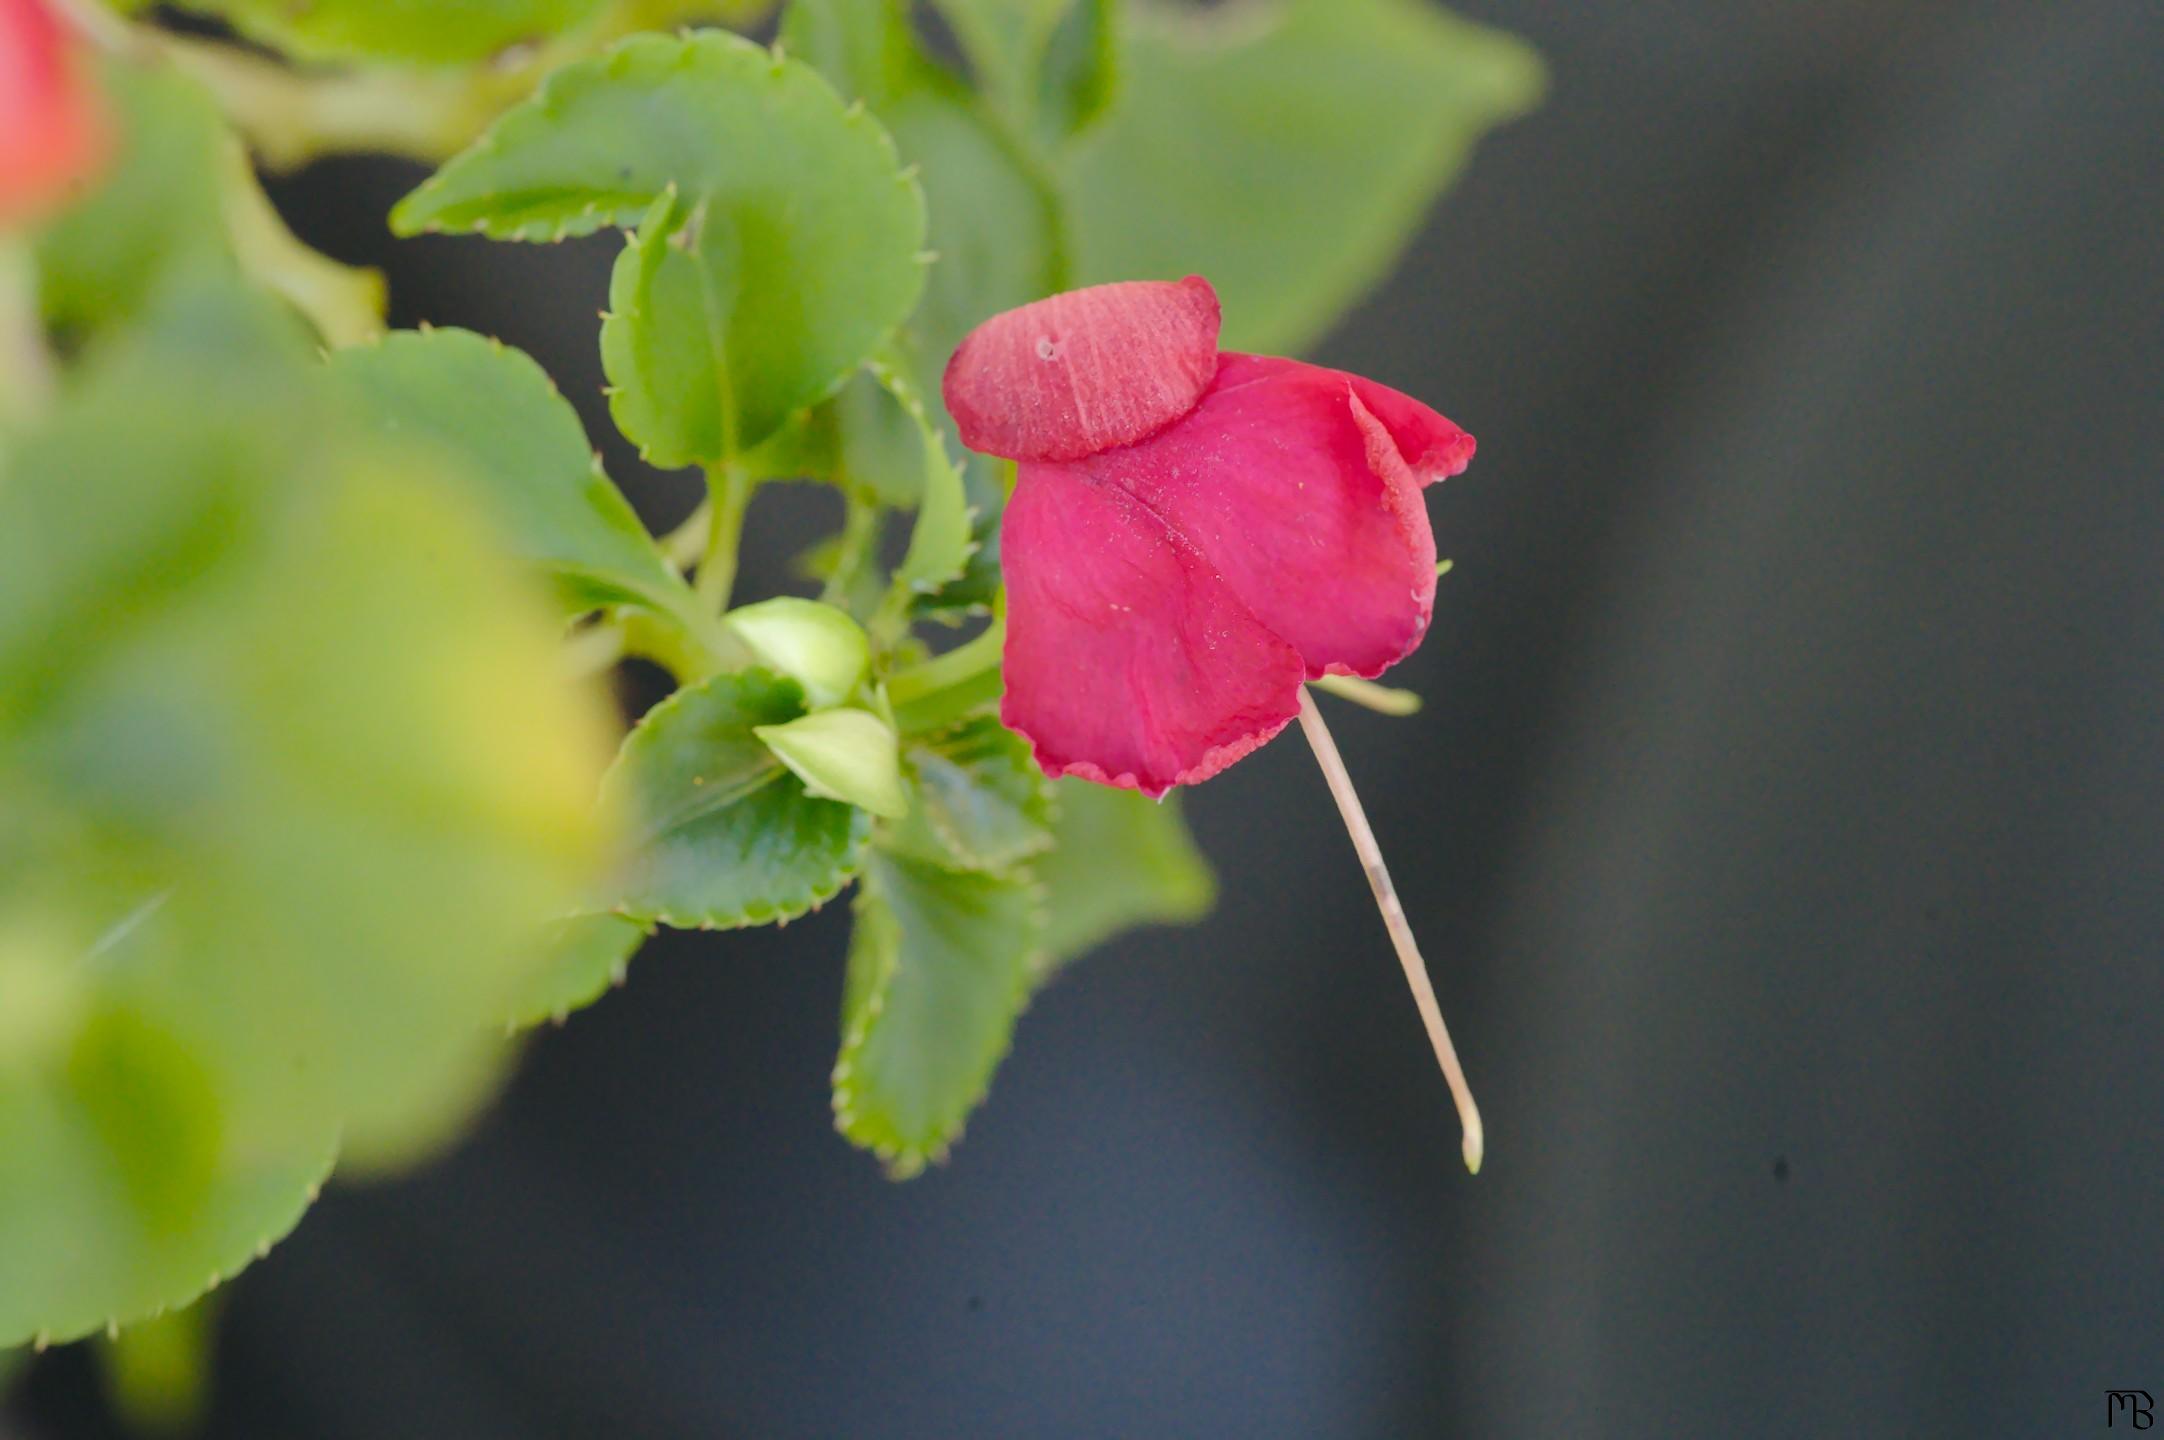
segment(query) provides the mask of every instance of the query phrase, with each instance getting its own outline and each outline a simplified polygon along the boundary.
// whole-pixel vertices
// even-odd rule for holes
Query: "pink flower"
[[[101,162],[109,144],[103,114],[70,38],[44,0],[0,0],[0,227],[35,220],[64,201],[73,186]]]
[[[1415,649],[1430,623],[1437,559],[1420,488],[1468,466],[1473,437],[1417,400],[1356,376],[1288,360],[1217,351],[1219,307],[1209,283],[1194,276],[1179,283],[1130,282],[1067,293],[993,317],[963,340],[945,372],[944,395],[968,446],[1020,462],[1000,541],[1008,596],[1003,722],[1029,739],[1044,770],[1156,794],[1210,777],[1270,739],[1297,714],[1302,683],[1328,673],[1373,677]]]

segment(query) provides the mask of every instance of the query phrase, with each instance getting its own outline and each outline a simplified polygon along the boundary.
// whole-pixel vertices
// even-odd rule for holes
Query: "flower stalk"
[[[1458,1110],[1463,1130],[1462,1151],[1468,1171],[1477,1175],[1484,1157],[1484,1130],[1481,1118],[1446,1026],[1423,959],[1368,820],[1333,739],[1309,693],[1304,687],[1299,694],[1299,719],[1346,826],[1407,979],[1423,1023]]]
[[[694,591],[713,614],[726,612],[733,591],[745,514],[756,483],[745,466],[733,459],[709,470],[709,520],[702,557],[694,576]]]

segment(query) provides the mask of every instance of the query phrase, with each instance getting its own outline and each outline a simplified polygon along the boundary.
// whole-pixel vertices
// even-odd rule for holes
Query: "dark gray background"
[[[1468,0],[1460,8],[1530,35],[1553,64],[1549,106],[1491,142],[1391,283],[1320,354],[1428,398],[1480,436],[1480,460],[1432,501],[1446,577],[1431,641],[1398,675],[1432,702],[1413,722],[1334,710],[1490,1119],[1490,1164],[1476,1181],[1458,1169],[1455,1121],[1325,791],[1293,738],[1195,793],[1190,813],[1225,879],[1221,912],[1201,929],[1136,935],[1077,968],[1035,1002],[988,1107],[949,1166],[897,1188],[830,1132],[827,1101],[844,923],[655,943],[624,991],[539,1042],[509,1099],[468,1147],[410,1182],[339,1189],[234,1290],[214,1430],[219,1436],[1276,1437],[2079,1434],[2100,1428],[2106,1387],[2164,1388],[2164,767],[2164,242],[2164,4]],[[539,352],[604,434],[592,334],[609,250],[387,243],[379,217],[411,172],[343,163],[285,192],[310,237],[393,269],[402,318],[474,324]],[[98,1436],[79,1354],[33,1377],[34,1434]],[[813,512],[790,500],[755,523],[772,550]],[[640,495],[665,520],[691,502],[675,479]]]

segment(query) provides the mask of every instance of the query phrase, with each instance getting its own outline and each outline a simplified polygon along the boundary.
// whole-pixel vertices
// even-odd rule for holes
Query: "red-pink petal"
[[[1422,487],[1464,472],[1475,455],[1475,437],[1422,402],[1364,377],[1282,358],[1226,352],[1220,358],[1220,371],[1213,388],[1221,389],[1258,380],[1278,378],[1295,371],[1342,377],[1369,412],[1381,422]]]
[[[107,135],[93,92],[87,86],[71,40],[44,0],[0,0],[0,226],[33,218],[61,202],[71,187],[97,165],[106,150]]]
[[[1435,548],[1414,465],[1461,467],[1472,441],[1452,423],[1402,394],[1343,373],[1290,361],[1227,354],[1213,388],[1184,420],[1148,440],[1078,463],[1093,479],[1133,495],[1203,555],[1251,614],[1300,652],[1308,677],[1329,673],[1378,674],[1417,646],[1429,623],[1435,588]]]
[[[1220,310],[1213,288],[1198,276],[1176,282],[1121,282],[1068,292],[992,317],[966,336],[947,365],[943,385],[947,407],[969,449],[1021,461],[1066,461],[1145,438],[1188,413],[1216,375]]]
[[[1269,739],[1295,715],[1303,669],[1299,654],[1243,607],[1208,563],[1130,494],[1093,480],[1078,466],[1025,463],[1003,522],[1002,553],[1008,596],[1003,722],[1030,741],[1039,764],[1054,776],[1071,774],[1160,796],[1171,786],[1206,779]]]

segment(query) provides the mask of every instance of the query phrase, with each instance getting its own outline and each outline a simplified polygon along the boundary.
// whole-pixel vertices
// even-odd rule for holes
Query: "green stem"
[[[300,71],[232,45],[146,29],[142,32],[158,51],[213,92],[223,110],[266,166],[277,171],[294,171],[325,155],[343,152],[379,152],[439,162],[471,143],[500,111],[529,92],[537,73],[525,64],[510,72],[483,70],[417,71],[376,66],[333,71]]]
[[[308,319],[328,346],[336,348],[365,343],[383,334],[386,297],[385,280],[380,272],[346,266],[308,247],[293,235],[261,187],[244,148],[236,139],[228,141],[222,161],[223,208],[235,255],[243,271],[265,287],[286,299]]]
[[[523,53],[510,63],[499,60],[448,70],[363,65],[342,69],[295,69],[224,43],[175,35],[149,26],[131,27],[133,35],[206,84],[267,166],[279,170],[295,170],[324,155],[345,152],[379,152],[439,163],[472,143],[498,115],[530,94],[543,78],[562,65],[599,52],[626,35],[707,20],[741,24],[756,19],[763,6],[719,0],[622,0],[588,25]]]
[[[583,680],[613,668],[627,653],[626,638],[621,624],[603,622],[573,633],[566,638],[562,655],[564,665],[574,678]]]
[[[847,600],[857,585],[879,535],[880,506],[851,491],[846,495],[843,525],[838,541],[834,565],[820,595],[821,602],[847,608]]]
[[[710,501],[702,499],[688,517],[660,539],[658,543],[666,559],[680,572],[690,570],[702,555],[708,540],[712,513]]]
[[[723,623],[698,614],[667,616],[639,609],[625,609],[617,618],[625,654],[653,661],[669,671],[682,684],[692,684],[719,671],[735,669],[749,663],[750,654]]]
[[[952,688],[996,669],[1000,664],[1005,634],[1003,621],[996,620],[987,629],[965,644],[921,664],[898,672],[888,679],[887,688],[889,698],[898,707],[913,703],[934,693]]]
[[[694,580],[694,591],[711,614],[721,614],[728,609],[736,573],[745,514],[756,483],[740,463],[732,459],[710,469],[707,474],[711,515],[705,547]]]
[[[977,673],[949,687],[929,693],[907,704],[892,706],[892,720],[898,732],[907,735],[920,735],[944,729],[974,715],[991,710],[1003,694],[1003,675],[998,667]]]

